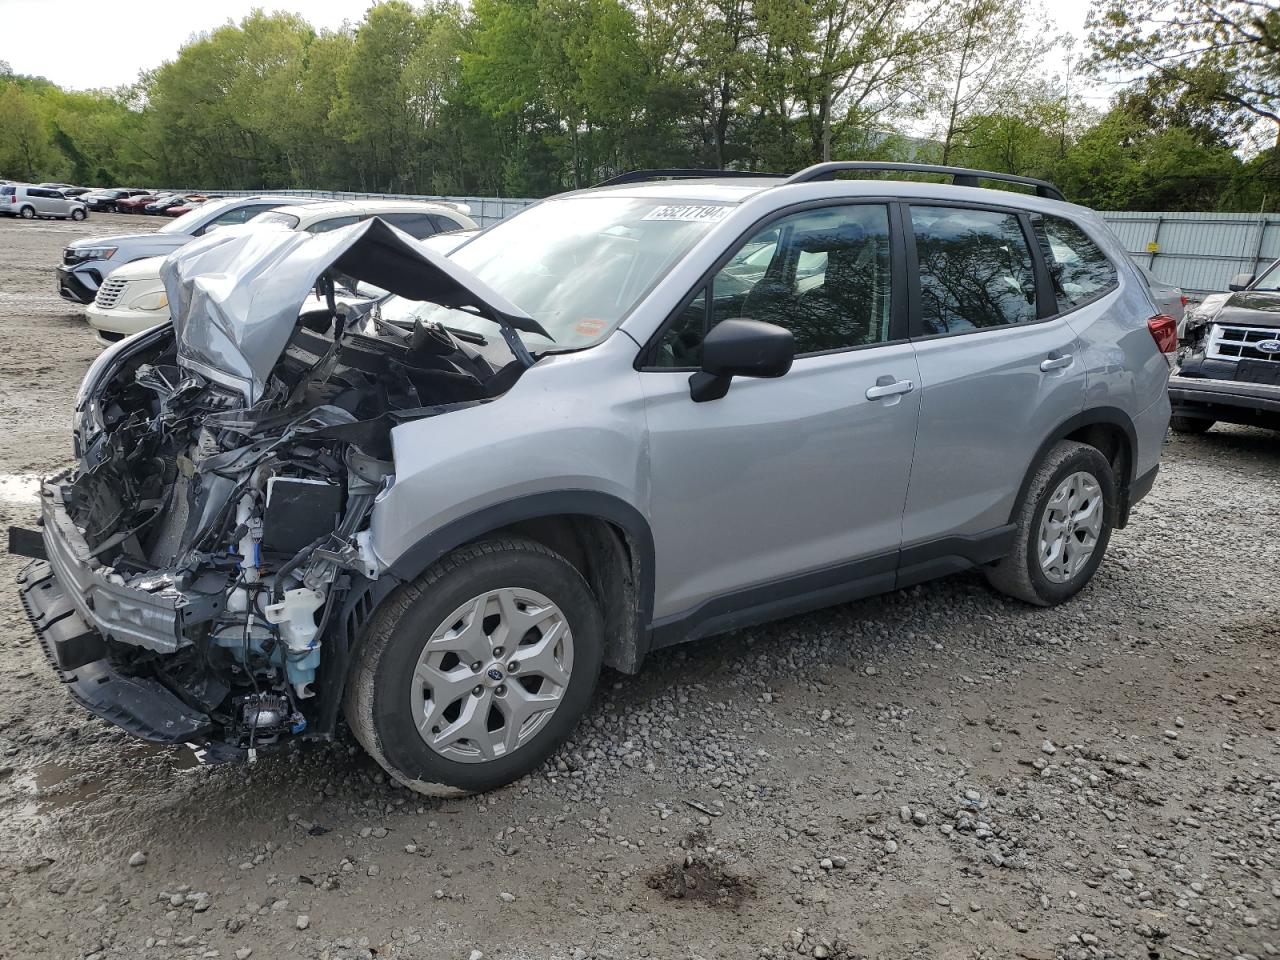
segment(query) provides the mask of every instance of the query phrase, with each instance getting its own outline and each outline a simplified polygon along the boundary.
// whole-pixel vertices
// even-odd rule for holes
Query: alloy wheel
[[[1079,471],[1069,475],[1060,482],[1050,497],[1040,523],[1038,540],[1039,558],[1042,572],[1051,582],[1062,583],[1070,581],[1087,565],[1096,548],[1103,528],[1104,504],[1100,484],[1091,473]]]
[[[560,608],[546,596],[525,587],[504,587],[482,593],[456,608],[430,635],[419,657],[411,679],[411,712],[420,735],[431,749],[454,761],[480,763],[506,756],[529,742],[548,721],[564,699],[573,669],[573,639],[569,623]]]

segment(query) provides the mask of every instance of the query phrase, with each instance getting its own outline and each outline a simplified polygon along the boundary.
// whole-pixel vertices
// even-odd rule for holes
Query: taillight
[[[1160,353],[1169,354],[1176,352],[1178,344],[1177,322],[1173,318],[1166,315],[1156,315],[1148,320],[1147,325]]]

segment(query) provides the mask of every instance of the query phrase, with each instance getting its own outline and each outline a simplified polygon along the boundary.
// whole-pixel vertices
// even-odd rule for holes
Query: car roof
[[[273,212],[290,214],[309,221],[319,220],[346,215],[364,216],[385,213],[437,213],[460,215],[461,211],[451,204],[439,202],[408,200],[338,200],[332,201],[319,201],[301,206],[292,204],[279,207]]]

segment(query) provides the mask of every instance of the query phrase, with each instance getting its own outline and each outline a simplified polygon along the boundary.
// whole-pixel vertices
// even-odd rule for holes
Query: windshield
[[[1274,291],[1280,291],[1280,261],[1278,261],[1252,285],[1251,289],[1255,290]]]
[[[178,217],[159,229],[158,233],[170,233],[189,234],[202,222],[211,215],[228,207],[237,202],[236,198],[227,198],[219,201],[210,201],[199,206]]]
[[[551,334],[554,344],[534,334],[520,334],[533,348],[575,349],[588,346],[606,337],[666,270],[732,208],[724,205],[675,203],[668,201],[596,195],[571,197],[539,203],[481,233],[449,257],[533,317]],[[447,327],[484,334],[493,332],[493,323],[468,312],[392,296],[380,307],[383,319],[406,326],[418,319],[439,322]]]

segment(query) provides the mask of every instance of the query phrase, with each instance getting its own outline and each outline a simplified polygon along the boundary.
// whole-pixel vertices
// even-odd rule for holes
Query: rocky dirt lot
[[[655,655],[639,677],[606,676],[589,718],[552,764],[524,782],[481,798],[430,802],[390,783],[348,740],[243,767],[197,768],[186,754],[145,749],[74,707],[45,662],[10,587],[0,593],[0,958],[678,958],[1195,958],[1280,956],[1280,600],[1280,439],[1259,431],[1220,427],[1202,438],[1171,440],[1157,486],[1113,544],[1095,583],[1072,603],[1048,612],[997,597],[973,574]],[[75,387],[97,350],[78,309],[55,296],[52,271],[64,243],[78,236],[157,227],[152,219],[93,216],[86,225],[0,221],[0,464],[4,522],[30,522],[29,480],[69,459],[67,427]],[[4,556],[0,571],[9,583],[23,561]]]

